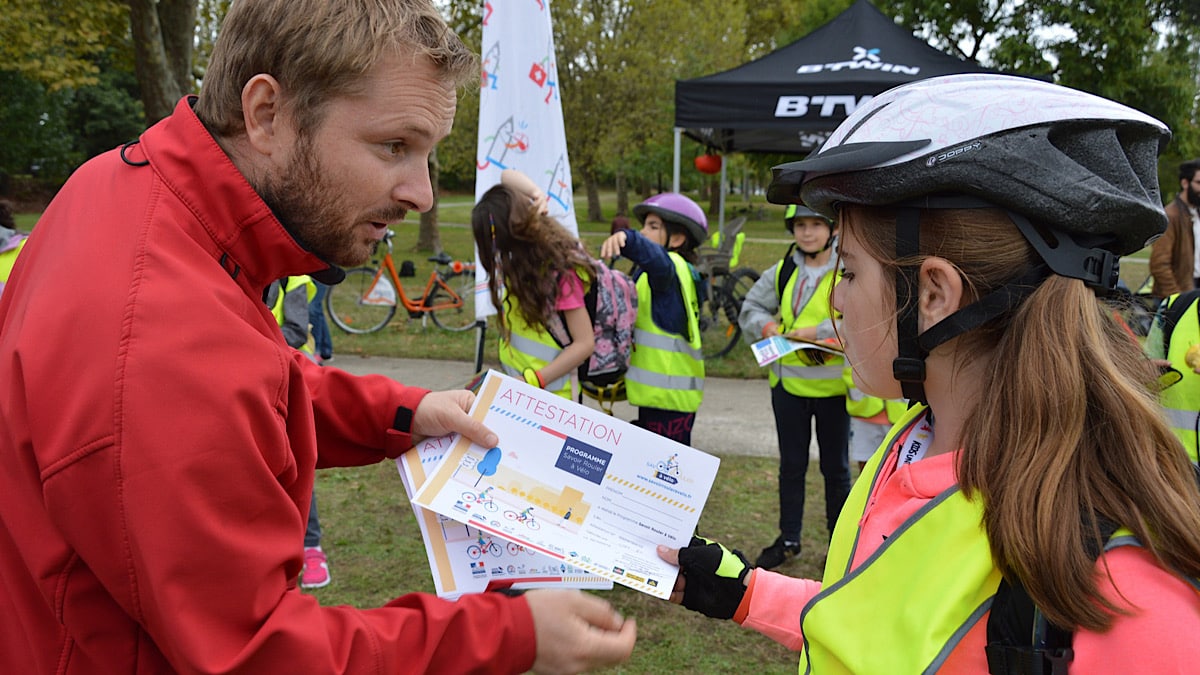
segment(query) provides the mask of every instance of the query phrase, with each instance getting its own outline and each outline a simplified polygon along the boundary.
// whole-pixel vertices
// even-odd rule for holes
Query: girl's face
[[[892,362],[898,354],[895,326],[894,296],[885,282],[883,266],[869,255],[850,231],[839,239],[837,250],[843,269],[843,275],[832,291],[832,307],[843,315],[838,333],[844,345],[847,361],[852,367],[855,386],[865,393],[885,399],[901,397],[901,385],[892,377]]]
[[[640,233],[645,237],[661,246],[666,247],[668,242],[668,232],[665,224],[659,215],[654,213],[649,213],[646,217],[643,223]]]

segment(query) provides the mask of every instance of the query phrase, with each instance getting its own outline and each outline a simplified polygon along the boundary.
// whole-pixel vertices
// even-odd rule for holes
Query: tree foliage
[[[94,58],[121,42],[127,34],[129,13],[126,4],[118,0],[5,0],[5,8],[0,14],[0,69],[18,73],[26,80],[40,84],[49,91],[94,84],[98,81],[99,68]]]
[[[1026,0],[1014,3],[1001,0],[898,0],[890,5],[905,25],[913,26],[941,49],[975,59],[985,65],[1004,70],[1047,77],[1057,83],[1113,99],[1157,117],[1169,125],[1175,137],[1159,164],[1165,193],[1173,192],[1175,166],[1183,159],[1200,155],[1200,134],[1196,128],[1199,52],[1195,46],[1200,35],[1200,3],[1195,0]]]

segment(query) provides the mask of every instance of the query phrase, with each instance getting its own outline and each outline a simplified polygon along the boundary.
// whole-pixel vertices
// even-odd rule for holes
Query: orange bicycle
[[[345,281],[330,287],[324,301],[324,309],[334,325],[347,333],[364,334],[379,331],[394,317],[398,304],[403,306],[411,318],[430,318],[440,328],[452,331],[463,331],[475,325],[475,263],[455,260],[443,252],[427,259],[439,265],[430,274],[422,294],[414,299],[406,294],[391,256],[393,231],[389,230],[385,236],[386,252],[369,266],[347,270]]]

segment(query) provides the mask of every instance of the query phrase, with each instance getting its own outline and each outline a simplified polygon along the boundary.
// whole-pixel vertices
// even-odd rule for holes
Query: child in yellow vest
[[[696,273],[693,265],[697,259],[695,249],[707,236],[707,219],[702,209],[690,198],[678,193],[661,193],[633,207],[634,214],[642,223],[641,231],[625,230],[613,234],[601,244],[601,258],[626,257],[637,266],[633,276],[638,294],[638,314],[634,329],[634,346],[626,376],[626,392],[629,403],[638,408],[637,425],[689,446],[697,411],[703,399],[704,362],[701,351]]]
[[[801,350],[789,354],[769,365],[770,396],[776,424],[780,461],[778,477],[780,535],[761,552],[755,565],[771,570],[800,552],[808,464],[814,419],[822,474],[825,482],[826,526],[831,533],[851,485],[847,448],[849,431],[845,383],[842,377],[843,359]],[[837,262],[831,254],[837,231],[830,221],[802,205],[790,205],[785,213],[785,225],[795,239],[782,260],[766,270],[747,294],[738,320],[748,343],[776,334],[813,341],[837,338],[828,296],[836,278]]]
[[[768,199],[808,205],[839,220],[842,275],[831,298],[854,383],[865,393],[886,399],[904,396],[915,401],[855,482],[835,528],[820,582],[753,568],[736,552],[697,537],[684,549],[659,548],[663,559],[681,565],[672,599],[709,616],[732,619],[798,651],[801,673],[1195,673],[1200,642],[1163,637],[1200,634],[1200,494],[1193,471],[1156,400],[1157,369],[1113,319],[1103,297],[1116,288],[1119,257],[1136,252],[1167,227],[1158,191],[1157,156],[1172,134],[1165,124],[1135,109],[1086,93],[1027,78],[974,74],[930,78],[891,89],[861,106],[807,159],[775,168]]]

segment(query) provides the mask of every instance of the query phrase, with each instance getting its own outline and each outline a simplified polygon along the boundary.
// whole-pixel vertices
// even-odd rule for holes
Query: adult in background
[[[637,629],[598,598],[571,591],[542,591],[515,598],[489,592],[450,602],[414,592],[373,610],[324,606],[296,589],[303,564],[301,547],[316,467],[363,465],[395,457],[426,437],[457,431],[490,448],[497,436],[465,414],[473,398],[467,390],[430,392],[377,376],[356,377],[337,369],[320,367],[287,345],[262,295],[273,279],[307,273],[332,284],[343,276],[338,266],[362,264],[393,222],[434,203],[426,162],[434,146],[449,133],[456,105],[456,86],[477,77],[477,63],[427,0],[243,0],[233,3],[216,42],[200,96],[182,99],[173,114],[130,143],[80,167],[45,211],[0,304],[0,568],[4,601],[0,603],[0,673],[333,672],[571,672],[618,663],[631,653]],[[197,574],[198,566],[216,558],[226,563],[227,575]]]
[[[1200,253],[1195,246],[1200,230],[1200,215],[1196,212],[1200,205],[1200,158],[1181,163],[1179,170],[1180,191],[1172,202],[1165,207],[1169,225],[1163,235],[1152,244],[1149,267],[1153,280],[1153,295],[1160,298],[1187,291],[1200,286]]]

